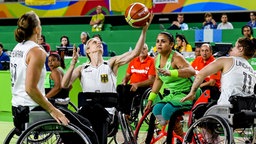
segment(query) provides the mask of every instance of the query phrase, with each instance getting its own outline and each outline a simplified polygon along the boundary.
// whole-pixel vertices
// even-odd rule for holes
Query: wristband
[[[178,70],[176,69],[172,70],[170,70],[171,77],[178,77]]]
[[[151,92],[148,98],[148,100],[154,101],[154,100],[157,96],[157,94],[153,92]]]

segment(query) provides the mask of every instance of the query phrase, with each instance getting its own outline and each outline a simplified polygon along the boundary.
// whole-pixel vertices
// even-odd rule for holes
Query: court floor
[[[0,143],[4,143],[3,142],[5,138],[9,132],[13,127],[12,116],[11,117],[11,112],[0,112]]]
[[[14,126],[13,125],[11,112],[4,112],[0,111],[0,144],[3,143],[3,142],[7,135]],[[119,137],[122,135],[120,130],[119,132],[118,130],[117,138],[119,139],[121,138],[122,140],[122,137]],[[186,121],[188,117],[185,114],[185,119]],[[109,141],[111,141],[111,138],[109,138]],[[143,136],[143,133],[139,133],[142,134]],[[185,129],[187,129],[186,127]],[[114,144],[114,141],[113,142]]]
[[[0,144],[2,144],[4,140],[8,134],[14,126],[13,125],[11,112],[4,112],[0,111]],[[118,131],[118,134],[117,134],[119,138],[119,134],[121,137],[121,131]],[[109,141],[111,141],[111,138],[108,138]],[[110,142],[113,143],[114,143],[114,141]]]

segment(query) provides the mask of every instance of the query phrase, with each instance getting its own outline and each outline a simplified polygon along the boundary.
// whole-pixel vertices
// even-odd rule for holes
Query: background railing
[[[22,14],[28,11],[32,10],[36,12],[41,17],[78,17],[89,16],[95,13],[95,9],[97,5],[101,5],[103,8],[103,13],[106,15],[112,15],[110,16],[119,15],[123,15],[126,9],[131,3],[136,2],[140,2],[145,4],[153,13],[158,14],[174,14],[178,13],[193,14],[209,12],[216,13],[223,13],[245,12],[252,11],[256,10],[255,7],[256,1],[250,0],[234,0],[230,1],[214,0],[206,0],[202,1],[194,0],[182,0],[170,1],[166,0],[165,3],[160,3],[155,0],[56,0],[55,4],[49,5],[40,6],[38,5],[34,6],[28,5],[23,1],[13,0],[4,1],[0,2],[0,7],[1,9],[0,18],[18,18]],[[33,1],[41,2],[37,0],[33,0]],[[239,16],[240,19],[244,17]],[[249,19],[249,14],[247,18]],[[200,18],[203,19],[203,17]]]

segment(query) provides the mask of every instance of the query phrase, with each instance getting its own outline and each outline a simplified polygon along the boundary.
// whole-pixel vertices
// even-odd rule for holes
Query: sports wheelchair
[[[128,99],[125,101],[119,100],[119,107],[118,105],[119,110],[129,115],[129,119],[128,119],[130,123],[134,123],[132,124],[136,127],[138,123],[139,119],[139,114],[143,115],[144,114],[144,110],[148,101],[148,97],[152,89],[151,87],[142,87],[137,91],[133,93],[134,92],[130,92],[131,85],[118,85],[117,87],[117,91],[119,95],[124,95],[121,97],[126,97],[131,95],[127,95],[127,93],[132,93],[135,95],[130,100]],[[160,93],[159,92],[159,97],[162,98],[162,94]],[[124,103],[125,107],[123,105]],[[129,108],[126,107],[129,106]]]
[[[52,119],[50,115],[44,111],[31,111],[27,108],[25,113],[27,121],[22,122],[23,130],[18,134],[15,128],[9,133],[4,142],[5,144],[14,143],[66,143],[75,143],[96,144],[100,143],[98,137],[89,120],[83,116],[83,107],[84,103],[93,102],[105,102],[101,104],[105,107],[111,107],[117,105],[117,100],[118,96],[114,93],[79,93],[79,103],[80,107],[77,112],[72,112],[67,109],[62,107],[58,107],[67,117],[70,121],[70,124],[66,126],[60,125],[53,119]],[[108,115],[107,120],[110,124],[108,136],[113,137],[114,143],[124,143],[135,144],[136,142],[133,135],[133,132],[125,116],[119,111],[114,111],[114,113]],[[121,128],[123,136],[121,140],[116,138],[116,134],[118,129],[119,123]],[[25,120],[23,117],[17,121]]]
[[[78,95],[78,106],[79,108],[78,113],[89,116],[88,119],[94,122],[92,122],[94,126],[96,125],[100,127],[94,127],[99,130],[97,131],[102,131],[102,133],[100,133],[102,139],[103,137],[103,141],[106,136],[109,137],[113,137],[109,140],[108,144],[113,142],[117,144],[122,143],[132,144],[136,144],[136,142],[131,125],[124,113],[123,113],[116,108],[118,103],[118,94],[116,93],[102,93],[80,92]],[[121,135],[118,131],[119,128],[121,128]],[[99,119],[106,119],[106,121],[102,121]],[[95,108],[95,104],[97,104],[96,106]]]
[[[63,103],[68,104],[62,101],[61,105],[59,104],[53,104],[59,109],[63,112],[70,121],[69,125],[65,126],[64,125],[60,125],[45,111],[40,107],[33,108],[30,112],[29,107],[19,106],[13,110],[15,114],[14,122],[15,128],[12,129],[4,140],[4,144],[21,143],[76,143],[80,143],[91,144],[98,143],[98,139],[96,134],[93,129],[89,121],[76,113],[74,113],[67,109],[63,107]],[[71,102],[71,106],[75,106],[72,104]],[[72,137],[72,139],[69,138]]]
[[[252,144],[256,143],[255,126],[256,128],[256,95],[246,97],[236,96],[231,96],[229,99],[231,105],[217,105],[213,106],[206,111],[203,117],[199,119],[191,125],[184,137],[183,143],[205,143],[218,144]]]
[[[212,101],[210,98],[210,91],[206,89],[200,96],[193,104],[192,109],[181,109],[175,112],[170,119],[168,125],[162,126],[159,123],[151,112],[153,107],[145,112],[138,124],[135,131],[135,139],[136,137],[138,143],[144,143],[148,144],[159,143],[168,143],[166,144],[174,143],[178,143],[183,141],[183,137],[180,136],[174,132],[174,129],[175,121],[181,121],[183,124],[183,131],[186,131],[188,127],[198,119],[202,117],[205,111],[210,107],[216,103],[216,101]]]

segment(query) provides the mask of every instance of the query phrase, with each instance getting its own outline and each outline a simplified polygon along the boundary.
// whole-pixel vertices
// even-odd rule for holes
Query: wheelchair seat
[[[79,109],[78,113],[83,116],[87,118],[91,122],[96,133],[98,132],[99,137],[103,138],[102,141],[106,135],[110,137],[111,136],[115,135],[118,129],[117,112],[116,108],[118,104],[118,94],[109,92],[104,93],[86,92],[80,92],[78,95],[78,105]]]
[[[209,115],[217,115],[221,117],[226,119],[233,128],[243,128],[248,127],[254,123],[254,118],[256,118],[256,97],[255,95],[251,95],[251,96],[244,97],[240,96],[232,96],[229,98],[230,104],[231,105],[215,105],[210,108],[205,112],[204,116]]]
[[[246,97],[238,96],[231,96],[229,99],[229,100],[232,105],[232,109],[231,111],[232,113],[239,112],[247,110],[248,111],[256,112],[256,95],[251,95]]]
[[[114,123],[115,119],[116,112],[116,108],[118,104],[118,94],[116,93],[109,93],[111,92],[103,93],[85,92],[80,92],[78,95],[78,107],[82,107],[86,105],[93,105],[97,103],[98,104],[105,108],[108,111],[109,115],[107,116],[107,120],[110,124],[110,126]]]
[[[48,112],[41,110],[43,111],[30,111],[29,114],[29,119],[28,126],[29,126],[35,123],[36,122],[40,121],[41,120],[49,119],[53,119]]]
[[[118,103],[118,94],[116,93],[105,92],[105,93],[86,92],[80,92],[78,95],[78,107],[84,106],[84,105],[92,103],[97,103],[103,106],[104,107],[116,107]]]
[[[255,95],[251,95],[246,97],[236,96],[231,96],[229,99],[229,100],[232,105],[230,112],[233,114],[233,127],[236,128],[244,128],[249,127],[254,124],[254,120],[256,117],[256,97]]]
[[[49,114],[40,107],[38,106],[34,108],[31,111],[30,108],[27,106],[22,106],[20,105],[17,107],[12,106],[13,121],[14,123],[15,128],[14,133],[18,135],[18,136],[29,126],[35,123],[44,119],[53,119]]]
[[[103,143],[107,141],[107,137],[113,137],[112,140],[117,141],[115,142],[119,141],[119,137],[118,140],[116,134],[120,127],[121,129],[123,138],[121,143],[129,143],[134,144],[135,142],[133,135],[133,132],[124,114],[117,109],[118,105],[118,94],[116,93],[104,93],[84,92],[80,92],[78,95],[78,104],[79,108],[78,113],[87,118],[92,124],[92,126],[97,135],[100,143],[102,142]]]
[[[68,143],[73,142],[83,143],[85,142],[89,144],[94,143],[99,143],[97,136],[92,127],[91,123],[85,118],[76,113],[72,112],[64,107],[58,107],[58,109],[64,113],[66,117],[71,121],[67,126],[60,125],[51,117],[49,113],[48,113],[40,107],[36,107],[30,111],[28,106],[19,106],[17,107],[13,107],[14,121],[15,128],[10,131],[4,141],[6,144],[15,142],[20,143],[26,142],[33,143],[38,143],[51,141],[55,141]],[[73,139],[70,140],[71,136]]]

